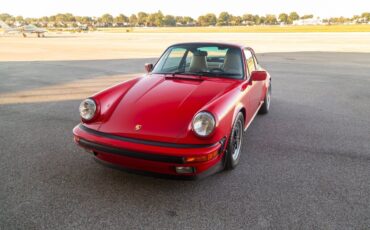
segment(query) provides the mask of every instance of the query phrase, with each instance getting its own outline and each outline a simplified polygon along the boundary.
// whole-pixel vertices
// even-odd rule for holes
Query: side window
[[[174,71],[178,69],[181,61],[186,52],[186,49],[182,48],[173,48],[169,53],[166,59],[163,59],[166,61],[163,64],[161,71]]]
[[[246,64],[248,68],[249,72],[249,75],[254,71],[256,70],[255,60],[250,50],[245,49],[244,52],[246,60]]]

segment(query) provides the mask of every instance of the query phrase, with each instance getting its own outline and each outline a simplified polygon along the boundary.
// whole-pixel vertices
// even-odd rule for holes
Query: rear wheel
[[[266,90],[266,94],[265,97],[264,102],[259,111],[259,114],[267,114],[269,111],[271,100],[271,83],[267,91]]]
[[[236,118],[230,135],[228,144],[225,156],[226,163],[225,165],[225,169],[234,169],[237,165],[239,162],[241,154],[243,140],[244,126],[244,118],[243,113],[239,112]]]

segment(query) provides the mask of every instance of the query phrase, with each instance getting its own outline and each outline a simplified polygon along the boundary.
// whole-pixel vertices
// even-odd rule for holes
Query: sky
[[[241,15],[248,13],[263,15],[268,14],[278,14],[282,12],[286,12],[297,11],[299,15],[309,14],[313,14],[322,18],[342,16],[350,17],[354,15],[370,11],[370,0],[287,0],[283,1],[273,0],[185,0],[181,1],[177,0],[159,0],[155,1],[145,0],[80,0],[0,0],[0,13],[8,13],[15,16],[20,15],[27,17],[35,17],[48,16],[59,13],[70,13],[81,16],[100,16],[105,13],[109,13],[115,16],[121,13],[128,15],[142,11],[150,13],[160,10],[165,14],[170,14],[180,16],[189,16],[196,18],[200,15],[208,13],[215,13],[217,16],[221,11],[226,11],[234,15]]]

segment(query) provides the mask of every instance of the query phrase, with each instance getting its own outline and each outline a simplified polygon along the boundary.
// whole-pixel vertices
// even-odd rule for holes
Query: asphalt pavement
[[[246,134],[240,164],[235,170],[224,172],[196,181],[169,180],[132,174],[104,167],[94,161],[92,157],[74,144],[71,130],[79,122],[78,107],[80,100],[68,100],[44,102],[0,104],[0,229],[370,229],[370,54],[347,53],[298,52],[294,53],[273,53],[258,55],[260,62],[272,75],[272,95],[271,110],[269,114],[256,117]],[[64,84],[73,81],[129,73],[143,72],[143,64],[154,59],[124,59],[120,60],[12,62],[0,62],[0,95]],[[82,90],[86,87],[82,84],[74,90]]]

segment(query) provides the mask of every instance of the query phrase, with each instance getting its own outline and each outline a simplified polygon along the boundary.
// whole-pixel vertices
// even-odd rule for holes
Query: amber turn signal
[[[206,155],[193,156],[185,157],[184,158],[184,163],[188,163],[201,162],[209,161],[217,157],[217,156],[219,152],[218,150],[215,151],[210,153]]]

